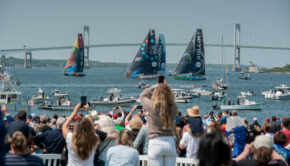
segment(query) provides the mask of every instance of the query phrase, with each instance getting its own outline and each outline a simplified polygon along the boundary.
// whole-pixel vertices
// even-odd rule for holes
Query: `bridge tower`
[[[1,55],[1,60],[0,65],[3,67],[5,67],[5,54],[3,55]]]
[[[26,51],[24,61],[24,68],[32,68],[32,55],[31,51]],[[29,60],[27,64],[27,56],[29,56]]]
[[[237,23],[234,26],[234,60],[233,67],[232,71],[239,72],[241,71],[240,64],[240,35],[241,25]]]
[[[90,66],[89,65],[89,26],[84,26],[83,34],[85,46],[84,44],[85,48],[85,49],[84,52],[85,50],[84,63],[85,63],[84,66],[87,70]]]

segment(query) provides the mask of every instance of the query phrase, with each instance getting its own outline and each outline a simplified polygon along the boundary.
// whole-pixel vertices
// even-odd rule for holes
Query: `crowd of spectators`
[[[186,114],[183,117],[174,100],[170,87],[165,83],[160,83],[154,88],[146,88],[139,97],[142,107],[135,105],[130,112],[125,112],[121,106],[115,107],[107,113],[101,113],[90,109],[88,104],[84,105],[77,104],[69,117],[54,115],[50,117],[46,115],[37,116],[33,113],[28,115],[26,111],[20,111],[14,118],[9,114],[5,105],[1,105],[0,136],[0,165],[44,165],[42,159],[32,154],[61,154],[62,158],[58,165],[120,165],[139,165],[139,155],[148,155],[149,165],[157,166],[162,165],[166,166],[175,165],[176,157],[182,157],[198,159],[200,166],[219,166],[236,165],[240,166],[277,165],[288,165],[290,161],[290,118],[285,116],[281,121],[279,117],[266,118],[264,122],[260,124],[257,118],[253,118],[252,122],[239,116],[237,111],[228,111],[216,113],[212,112],[207,113],[202,116],[198,106],[194,106],[186,110]],[[81,108],[85,113],[78,112]]]

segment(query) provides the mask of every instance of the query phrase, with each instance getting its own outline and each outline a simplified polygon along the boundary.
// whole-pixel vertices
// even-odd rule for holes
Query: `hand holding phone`
[[[137,108],[138,109],[142,109],[143,108],[142,105],[138,105]]]

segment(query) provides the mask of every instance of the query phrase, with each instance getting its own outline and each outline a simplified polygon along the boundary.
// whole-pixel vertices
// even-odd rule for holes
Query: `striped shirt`
[[[7,153],[5,157],[5,165],[8,166],[39,166],[44,166],[43,161],[40,157],[29,154],[21,155],[17,155],[9,153]]]

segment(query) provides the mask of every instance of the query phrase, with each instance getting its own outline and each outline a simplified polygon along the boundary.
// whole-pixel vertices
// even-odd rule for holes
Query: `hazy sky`
[[[233,32],[235,23],[241,23],[241,44],[246,45],[279,46],[286,47],[290,47],[290,0],[203,0],[199,1],[191,0],[93,0],[49,0],[45,1],[35,0],[0,0],[0,49],[21,48],[25,45],[29,47],[63,46],[72,45],[78,33],[82,31],[83,25],[90,25],[90,44],[111,43],[138,43],[142,42],[149,28],[154,28],[157,33],[164,33],[166,42],[188,42],[196,28],[199,27],[203,29],[205,43],[221,43],[221,36],[223,35],[225,44],[233,44]],[[251,49],[241,49],[241,64],[248,64],[251,60],[261,66],[271,67],[276,66],[282,66],[290,62],[290,51]],[[106,62],[131,62],[136,54],[139,47],[117,47],[113,48],[96,48],[90,49],[90,59]],[[71,50],[59,50],[57,51],[50,51],[32,52],[33,58],[42,59],[67,59]],[[217,47],[205,47],[206,63],[221,63],[221,48]],[[178,63],[183,53],[186,46],[178,47],[171,47],[167,46],[167,62],[172,63]],[[233,63],[233,48],[226,48],[225,52],[227,59],[227,63]],[[23,57],[23,53],[7,56]]]

